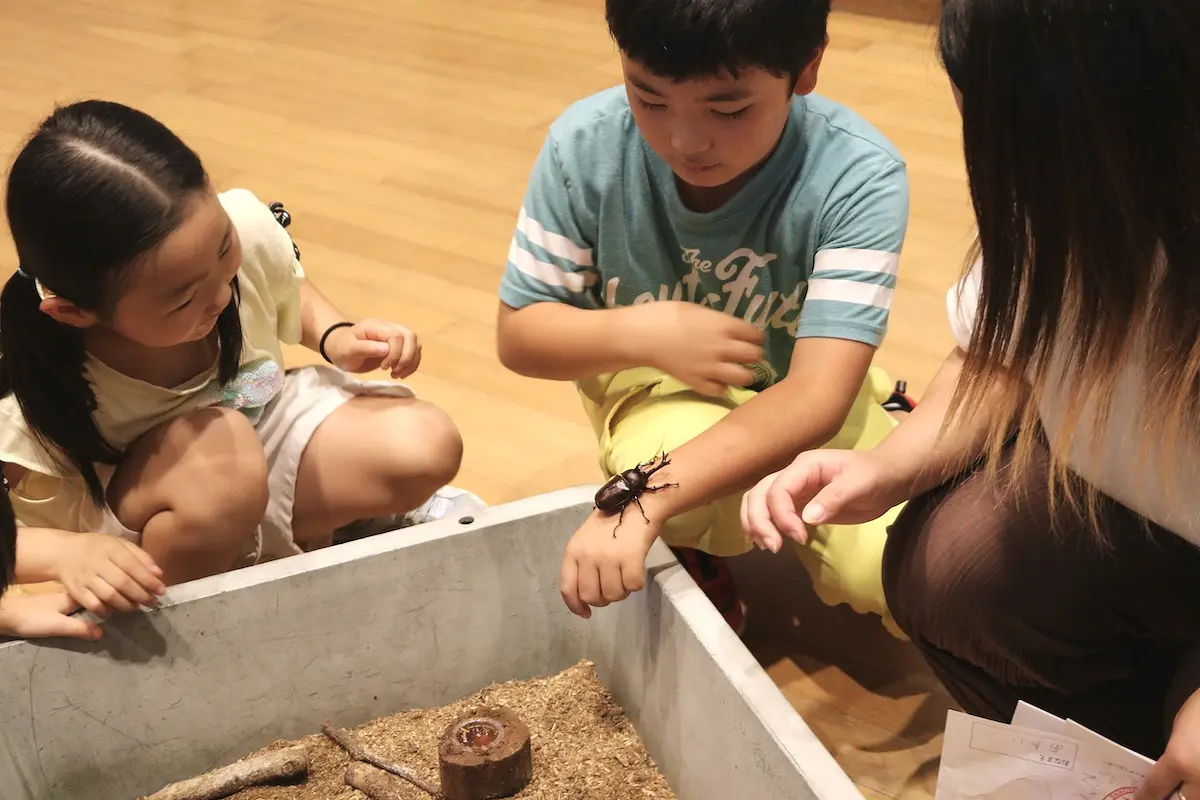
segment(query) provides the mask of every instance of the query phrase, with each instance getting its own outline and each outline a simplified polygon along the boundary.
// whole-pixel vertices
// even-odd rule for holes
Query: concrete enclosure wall
[[[838,799],[862,797],[663,545],[656,546],[648,566],[654,576],[646,591],[585,621],[568,613],[556,589],[563,546],[590,509],[593,487],[580,487],[486,510],[471,525],[445,520],[172,588],[162,608],[110,621],[99,644],[57,640],[0,644],[0,796],[7,800],[127,800],[234,760],[271,741],[314,734],[326,717],[350,727],[392,712],[453,702],[493,682],[552,674],[589,657],[632,720],[681,800]]]

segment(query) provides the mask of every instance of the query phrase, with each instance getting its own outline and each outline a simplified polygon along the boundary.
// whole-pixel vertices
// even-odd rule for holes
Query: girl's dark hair
[[[82,309],[105,315],[113,309],[129,269],[179,226],[187,198],[207,187],[208,177],[197,155],[161,123],[141,112],[113,102],[87,101],[59,108],[42,123],[18,155],[8,177],[6,200],[7,216],[20,267],[0,292],[0,397],[13,393],[31,430],[62,467],[79,472],[94,502],[103,503],[104,491],[94,465],[118,463],[122,453],[103,438],[92,417],[97,402],[84,372],[85,354],[84,330],[57,322],[42,312],[36,282]],[[233,299],[218,318],[219,378],[224,383],[236,374],[242,346],[237,280],[233,281]]]
[[[4,595],[7,589],[14,581],[15,572],[17,531],[15,514],[8,493],[7,483],[0,490],[0,598]]]
[[[984,394],[1011,373],[1023,378],[1024,387],[1004,398],[990,437],[993,456],[1015,427],[1019,430],[1017,452],[1027,457],[1037,432],[1038,408],[1047,391],[1063,394],[1067,413],[1052,447],[1057,486],[1070,496],[1064,460],[1080,418],[1104,431],[1121,365],[1139,363],[1147,380],[1137,402],[1146,425],[1140,449],[1183,436],[1195,437],[1194,420],[1200,417],[1200,140],[1200,2],[1184,0],[944,0],[939,39],[941,59],[961,97],[965,159],[978,230],[977,256],[982,258],[982,287],[974,332],[953,407],[956,414],[979,408]],[[1065,377],[1063,386],[1047,386],[1050,370]]]
[[[611,35],[620,50],[654,74],[674,80],[708,78],[724,70],[735,76],[744,68],[758,67],[778,76],[798,77],[825,41],[831,0],[606,0],[606,19]]]

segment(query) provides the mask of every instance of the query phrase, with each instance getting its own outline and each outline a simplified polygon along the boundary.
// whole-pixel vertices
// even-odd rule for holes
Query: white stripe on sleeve
[[[888,287],[850,280],[814,278],[809,281],[805,302],[816,300],[837,301],[884,309],[890,308],[894,291]]]
[[[526,209],[521,207],[516,227],[530,242],[537,245],[553,256],[567,260],[581,267],[589,267],[594,266],[592,249],[579,246],[564,236],[547,231],[540,223],[528,216]]]
[[[598,277],[594,271],[569,272],[554,264],[539,260],[519,246],[515,236],[511,243],[508,258],[522,273],[549,286],[562,287],[574,292],[579,292],[597,283]]]

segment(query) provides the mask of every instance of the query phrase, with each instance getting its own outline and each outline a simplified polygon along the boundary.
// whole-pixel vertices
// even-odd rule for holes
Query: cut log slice
[[[457,719],[446,728],[439,745],[441,791],[446,800],[488,800],[511,797],[521,791],[532,780],[532,755],[529,729],[513,712],[505,708],[485,708]]]

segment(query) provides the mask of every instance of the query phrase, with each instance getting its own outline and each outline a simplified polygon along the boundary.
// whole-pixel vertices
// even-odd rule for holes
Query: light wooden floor
[[[411,382],[422,396],[450,411],[464,433],[468,451],[458,482],[495,503],[599,478],[592,437],[571,388],[507,374],[494,355],[495,294],[528,172],[548,124],[571,101],[619,81],[618,61],[603,25],[602,0],[294,0],[283,4],[225,0],[0,0],[0,153],[7,163],[32,125],[57,102],[95,95],[139,106],[175,128],[204,158],[218,186],[249,186],[263,199],[286,201],[308,273],[349,315],[390,317],[417,329],[426,348],[422,370]],[[929,797],[947,701],[911,649],[885,636],[878,623],[815,602],[797,566],[783,558],[757,557],[737,569],[779,579],[752,582],[749,643],[782,689],[870,797]],[[932,51],[933,31],[919,24],[838,12],[818,90],[857,109],[890,136],[908,159],[913,194],[911,224],[890,335],[878,361],[920,391],[950,346],[943,299],[969,242],[971,229],[954,104]],[[1,241],[0,258],[5,273],[15,266],[10,242]]]

